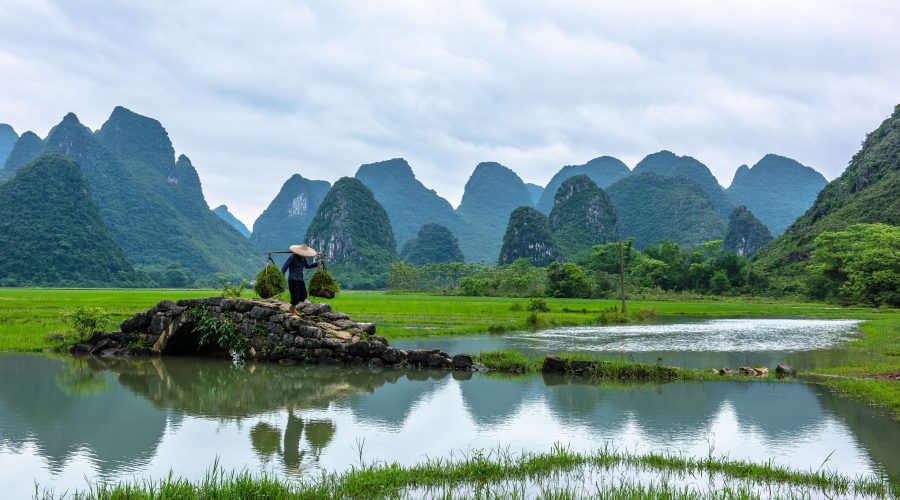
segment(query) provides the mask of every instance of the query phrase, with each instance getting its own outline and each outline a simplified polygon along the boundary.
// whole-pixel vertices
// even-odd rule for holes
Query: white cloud
[[[898,104],[900,10],[892,0],[852,2],[776,1],[536,2],[462,0],[363,2],[335,1],[215,1],[183,2],[2,0],[0,12],[0,121],[43,134],[70,110],[89,126],[97,129],[116,104],[159,119],[169,131],[178,152],[188,154],[199,169],[210,204],[226,203],[249,226],[291,173],[330,180],[354,173],[358,165],[402,155],[410,161],[419,179],[456,203],[471,171],[479,161],[499,161],[516,170],[524,180],[543,184],[562,166],[612,154],[632,166],[644,155],[664,148],[699,158],[727,186],[737,165],[754,162],[769,151],[791,156],[833,178],[841,172],[861,141]]]

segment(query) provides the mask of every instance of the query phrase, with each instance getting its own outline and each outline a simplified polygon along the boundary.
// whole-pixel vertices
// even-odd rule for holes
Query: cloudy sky
[[[755,162],[768,151],[790,156],[832,178],[840,174],[868,131],[876,127],[900,100],[900,5],[895,1],[661,1],[657,2],[412,0],[408,1],[209,1],[183,2],[92,0],[49,2],[42,0],[0,0],[0,121],[43,135],[69,111],[75,112],[87,126],[98,129],[116,104],[161,120],[179,152],[189,155],[199,170],[210,206],[226,203],[249,227],[291,173],[327,180],[354,174],[360,164],[401,156],[411,163],[419,179],[456,205],[472,168],[480,161],[498,161],[514,169],[525,181],[543,184],[561,167],[604,155],[617,156],[631,167],[645,155],[665,148],[701,159],[726,187],[738,165]]]

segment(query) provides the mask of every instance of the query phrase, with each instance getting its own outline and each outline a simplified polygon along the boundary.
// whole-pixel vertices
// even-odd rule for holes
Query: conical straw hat
[[[293,245],[289,248],[291,252],[299,256],[306,257],[313,257],[317,255],[317,252],[306,244],[302,244],[298,245]]]

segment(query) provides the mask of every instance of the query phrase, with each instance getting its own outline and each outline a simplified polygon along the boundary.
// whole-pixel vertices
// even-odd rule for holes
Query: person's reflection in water
[[[300,449],[300,442],[304,427],[304,423],[302,419],[295,416],[292,407],[288,407],[288,419],[286,428],[284,433],[283,462],[287,473],[301,474],[301,462],[305,455],[305,451]]]

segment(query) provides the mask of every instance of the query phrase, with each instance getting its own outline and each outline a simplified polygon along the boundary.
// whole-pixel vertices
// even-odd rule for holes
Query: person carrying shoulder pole
[[[317,264],[320,259],[313,263],[309,263],[308,259],[317,255],[317,251],[304,244],[290,246],[291,255],[284,264],[281,269],[282,273],[288,273],[288,286],[290,294],[290,301],[291,305],[290,312],[293,318],[299,317],[296,310],[298,303],[306,301],[308,295],[304,279],[304,273],[305,269],[312,269],[317,267]]]

